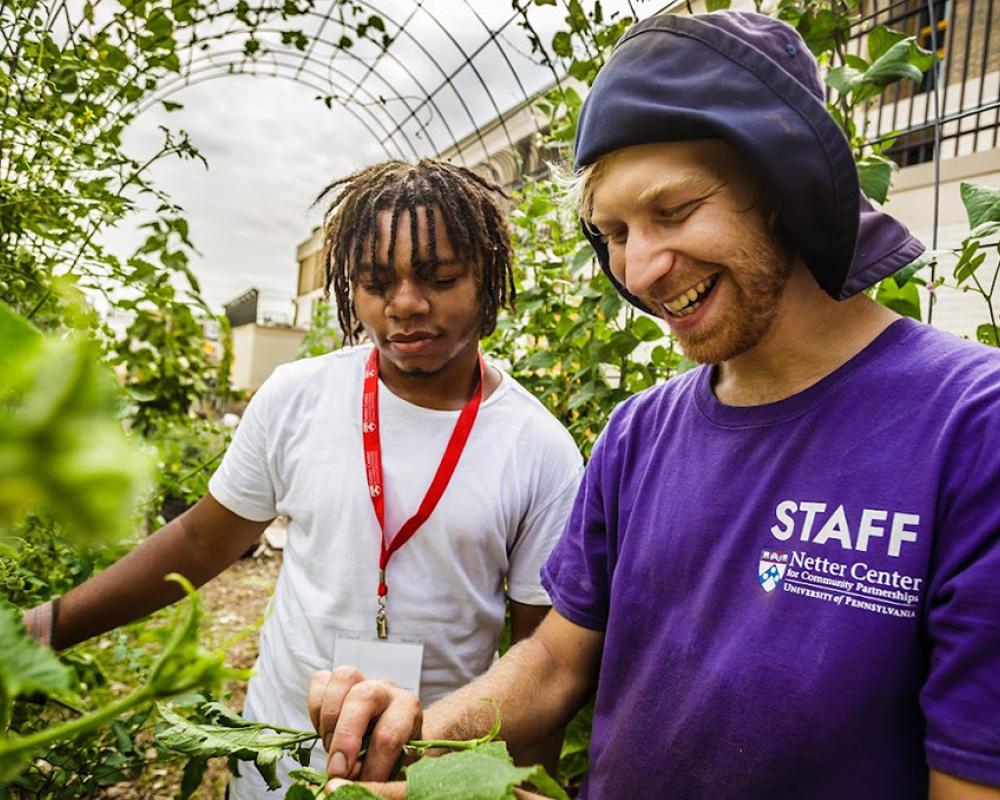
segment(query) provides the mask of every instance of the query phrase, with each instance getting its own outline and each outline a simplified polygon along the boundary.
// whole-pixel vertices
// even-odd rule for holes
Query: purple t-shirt
[[[804,798],[910,800],[927,796],[928,766],[979,782],[1000,785],[1000,353],[902,318],[856,357],[809,389],[777,403],[751,407],[723,406],[712,393],[710,367],[700,368],[632,398],[616,410],[595,448],[566,531],[543,570],[543,581],[558,611],[576,624],[605,632],[585,798],[590,800]]]

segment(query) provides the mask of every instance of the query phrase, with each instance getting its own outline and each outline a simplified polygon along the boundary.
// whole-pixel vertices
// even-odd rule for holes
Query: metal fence
[[[886,153],[902,167],[931,161],[933,157],[936,119],[940,119],[941,146],[940,157],[945,158],[996,148],[1000,134],[1000,19],[994,19],[994,0],[864,0],[864,16],[855,27],[848,45],[848,52],[865,55],[867,32],[880,24],[914,36],[925,49],[937,51],[939,60],[922,82],[904,81],[891,86],[879,97],[872,100],[867,110],[870,123],[867,139],[872,142],[896,139]]]

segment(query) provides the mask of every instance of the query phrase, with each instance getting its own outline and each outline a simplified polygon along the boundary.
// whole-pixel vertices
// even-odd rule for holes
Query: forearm
[[[189,512],[170,522],[109,568],[72,590],[60,599],[58,617],[52,643],[55,648],[64,648],[147,615],[179,599],[184,591],[175,583],[164,580],[165,576],[173,572],[180,573],[197,586],[212,578],[237,559],[247,546],[248,531],[234,531],[232,536],[221,536],[216,523],[201,510],[197,513]],[[215,509],[208,509],[210,517]]]
[[[972,782],[931,769],[930,775],[929,800],[1000,800],[1000,787],[989,786]]]
[[[493,699],[499,706],[502,722],[500,737],[506,741],[511,752],[528,752],[559,732],[586,702],[594,691],[596,676],[579,672],[560,660],[541,635],[536,635],[517,644],[484,675],[431,706],[424,715],[423,736],[428,739],[471,739],[484,735],[495,721],[496,711],[491,704],[482,702],[483,698]]]

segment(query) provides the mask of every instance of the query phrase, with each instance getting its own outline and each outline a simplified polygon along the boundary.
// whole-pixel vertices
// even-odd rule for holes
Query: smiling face
[[[456,257],[440,209],[434,208],[434,227],[428,227],[426,208],[417,206],[417,247],[415,260],[409,211],[403,210],[397,219],[395,241],[390,260],[392,211],[381,211],[375,220],[378,229],[375,264],[363,262],[354,267],[351,274],[353,301],[358,320],[385,360],[398,371],[411,376],[439,374],[448,367],[475,359],[482,322],[482,307],[474,267]],[[432,230],[436,240],[437,263],[435,267],[429,238]]]
[[[725,362],[754,348],[766,335],[780,309],[782,296],[795,263],[793,255],[770,233],[766,210],[761,207],[762,187],[752,172],[741,164],[736,151],[720,140],[696,140],[629,147],[612,154],[603,165],[591,194],[590,224],[600,231],[608,247],[612,274],[630,292],[666,320],[686,355],[705,364]]]

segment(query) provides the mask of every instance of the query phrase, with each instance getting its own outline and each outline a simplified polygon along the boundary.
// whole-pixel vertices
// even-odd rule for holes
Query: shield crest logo
[[[776,588],[784,576],[789,559],[787,552],[765,548],[761,552],[758,568],[758,577],[761,588],[766,592],[770,593]]]

